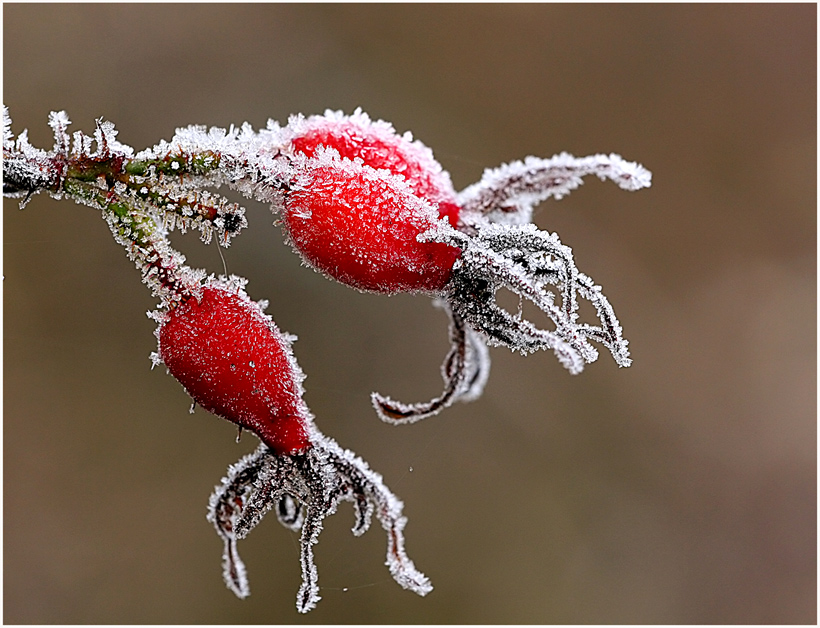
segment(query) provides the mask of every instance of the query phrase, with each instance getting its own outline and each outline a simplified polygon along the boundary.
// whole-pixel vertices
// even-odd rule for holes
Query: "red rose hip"
[[[196,403],[211,412],[253,432],[278,454],[293,453],[305,449],[310,443],[306,429],[309,413],[302,399],[302,374],[290,353],[290,338],[282,334],[260,307],[245,295],[221,286],[205,286],[199,299],[193,297],[169,311],[158,330],[160,356],[170,372],[183,386]]]
[[[407,521],[402,512],[402,504],[363,460],[322,434],[314,425],[312,415],[302,399],[304,376],[291,351],[292,337],[281,332],[261,307],[247,296],[240,280],[210,280],[197,292],[158,316],[159,357],[198,405],[256,434],[263,442],[256,451],[232,465],[210,498],[208,517],[224,543],[223,576],[228,587],[240,598],[250,595],[246,569],[237,551],[237,541],[247,535],[262,519],[266,513],[274,509],[280,522],[291,530],[301,530],[302,584],[297,595],[297,610],[308,613],[320,599],[318,577],[312,549],[322,529],[322,520],[335,512],[340,501],[353,501],[356,515],[355,535],[365,533],[374,514],[388,534],[387,564],[397,584],[422,596],[433,588],[428,579],[414,565],[405,552],[403,530]]]
[[[321,153],[320,157],[307,160],[301,178],[305,183],[287,194],[283,215],[285,226],[292,244],[314,268],[345,284],[362,290],[386,294],[405,292],[441,293],[449,280],[454,262],[460,255],[459,249],[439,242],[419,242],[417,238],[422,233],[436,229],[440,219],[436,210],[430,202],[415,195],[405,180],[396,175],[327,153]]]
[[[382,121],[371,121],[369,116],[358,110],[349,117],[339,113],[328,112],[323,116],[314,116],[292,123],[296,136],[292,141],[292,150],[313,158],[321,147],[335,149],[341,158],[360,160],[363,165],[376,169],[386,170],[405,179],[416,196],[427,200],[437,207],[440,216],[447,217],[453,227],[457,227],[459,212],[457,197],[448,173],[440,165],[429,148],[417,140],[413,141],[409,132],[399,135],[389,123]]]
[[[372,399],[381,418],[392,423],[407,423],[432,415],[457,400],[471,400],[480,395],[490,366],[485,344],[506,346],[523,354],[550,348],[572,374],[599,357],[590,340],[604,344],[621,367],[630,365],[628,347],[612,308],[598,285],[576,268],[572,251],[554,234],[540,230],[531,222],[534,206],[550,198],[561,199],[590,175],[616,182],[622,189],[637,190],[650,184],[651,172],[614,154],[577,158],[564,152],[549,159],[532,157],[485,171],[481,181],[456,194],[449,177],[428,148],[406,133],[400,136],[388,122],[375,121],[359,110],[349,116],[328,110],[323,116],[292,117],[275,155],[290,168],[290,179],[276,188],[272,210],[281,214],[290,242],[306,263],[329,277],[361,290],[385,294],[405,292],[425,293],[440,298],[451,319],[451,349],[441,370],[446,387],[440,397],[426,403],[403,404],[374,393]],[[496,292],[503,287],[532,303],[551,320],[554,329],[539,327],[522,316],[522,308],[513,314],[496,303]],[[601,325],[579,322],[578,297],[591,301]]]

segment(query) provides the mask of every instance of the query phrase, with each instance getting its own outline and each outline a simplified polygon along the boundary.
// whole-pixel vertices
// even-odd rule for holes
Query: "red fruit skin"
[[[306,427],[310,420],[307,408],[302,400],[301,382],[304,377],[290,354],[289,342],[255,302],[224,287],[206,286],[200,300],[192,298],[174,308],[161,323],[158,331],[160,356],[170,372],[183,386],[195,402],[207,410],[254,433],[278,454],[292,454],[306,449],[310,444]]]
[[[293,245],[312,266],[340,282],[360,290],[386,294],[404,292],[441,293],[450,277],[453,265],[460,254],[459,249],[440,243],[416,241],[418,235],[435,227],[439,219],[434,208],[427,201],[416,196],[404,180],[379,170],[344,159],[308,159],[306,184],[290,191],[285,201],[284,222]]]
[[[341,157],[351,159],[360,158],[364,164],[377,169],[384,169],[405,178],[414,192],[437,206],[440,217],[447,217],[453,228],[457,227],[460,208],[456,201],[456,194],[449,179],[429,149],[398,134],[387,124],[371,123],[358,117],[336,119],[320,116],[312,117],[305,121],[305,126],[300,135],[292,140],[292,149],[312,158],[320,146],[334,148]]]

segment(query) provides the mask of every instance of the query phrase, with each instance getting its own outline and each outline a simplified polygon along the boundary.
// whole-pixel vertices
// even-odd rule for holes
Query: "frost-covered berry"
[[[361,290],[390,294],[404,292],[442,293],[460,252],[456,247],[418,240],[420,234],[437,229],[442,222],[458,223],[458,206],[450,178],[433,157],[432,152],[407,134],[401,137],[386,122],[373,122],[360,111],[349,117],[328,112],[325,116],[291,119],[290,130],[293,136],[286,150],[298,175],[295,183],[285,195],[282,216],[290,241],[303,258],[316,269],[341,282]]]
[[[302,399],[302,385],[303,375],[296,365],[290,347],[291,337],[282,334],[260,307],[243,293],[226,286],[210,285],[203,288],[200,298],[192,297],[172,309],[162,320],[158,329],[159,355],[171,374],[180,382],[195,402],[205,409],[254,433],[275,452],[282,454],[303,451],[309,444],[307,426],[310,415]]]
[[[292,337],[279,331],[269,316],[245,294],[242,281],[235,277],[231,280],[210,280],[193,296],[157,314],[159,349],[156,359],[163,362],[200,406],[256,434],[263,442],[257,450],[232,466],[210,498],[208,518],[224,542],[223,573],[226,584],[240,598],[250,594],[245,566],[238,554],[236,541],[247,535],[272,508],[283,525],[301,533],[302,584],[296,599],[299,612],[309,612],[319,600],[318,572],[312,554],[325,518],[335,512],[340,501],[353,501],[356,517],[353,533],[361,536],[369,527],[374,513],[388,534],[387,564],[394,579],[404,588],[425,596],[433,587],[405,553],[403,530],[408,520],[402,515],[403,504],[364,461],[319,432],[302,397],[304,376],[291,351]]]
[[[286,196],[283,218],[291,243],[313,267],[341,282],[361,290],[387,294],[414,292],[441,294],[450,278],[453,265],[460,254],[459,249],[443,243],[419,241],[420,234],[437,229],[441,221],[435,206],[415,193],[404,178],[339,156],[332,150],[319,150],[316,157],[305,161],[299,180],[301,184]]]
[[[592,174],[615,182],[624,189],[635,190],[650,185],[651,175],[644,167],[611,154],[580,158],[563,153],[547,160],[532,157],[485,172],[481,181],[456,195],[449,178],[428,148],[384,122],[374,122],[359,110],[349,117],[337,112],[290,120],[281,151],[294,171],[292,184],[283,188],[281,203],[273,205],[281,214],[290,242],[307,263],[324,274],[356,289],[380,293],[421,292],[440,298],[451,318],[451,350],[442,369],[446,389],[440,397],[424,404],[402,404],[374,393],[373,403],[382,418],[390,422],[409,422],[434,414],[454,401],[474,399],[480,394],[490,366],[484,342],[525,353],[549,348],[572,374],[599,356],[589,340],[604,343],[620,366],[630,365],[629,353],[614,311],[598,286],[575,266],[572,251],[553,234],[539,230],[530,222],[533,206],[549,198],[561,198],[582,183],[582,177]],[[502,287],[535,304],[553,322],[553,329],[544,329],[498,305],[495,294]],[[579,297],[592,302],[601,324],[595,326],[578,321]]]
[[[290,143],[294,152],[313,157],[323,148],[332,148],[343,158],[360,161],[363,165],[379,170],[386,170],[405,179],[414,194],[432,203],[442,217],[446,217],[454,228],[458,225],[459,207],[456,194],[449,175],[436,160],[429,148],[413,138],[409,131],[400,136],[388,122],[372,120],[358,109],[351,117],[335,112],[328,112],[324,115],[310,117],[306,119],[296,118],[291,121],[290,127],[295,136]]]

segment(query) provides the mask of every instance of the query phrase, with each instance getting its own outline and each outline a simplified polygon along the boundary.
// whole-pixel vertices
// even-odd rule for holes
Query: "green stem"
[[[116,241],[122,245],[140,272],[143,280],[166,307],[175,302],[187,300],[196,292],[199,284],[199,275],[184,263],[184,257],[172,248],[155,217],[141,209],[133,196],[122,195],[113,190],[105,190],[94,184],[67,178],[62,187],[68,195],[76,201],[101,210]]]

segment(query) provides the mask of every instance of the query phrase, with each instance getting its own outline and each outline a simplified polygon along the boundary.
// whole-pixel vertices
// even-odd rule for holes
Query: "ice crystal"
[[[415,138],[409,130],[399,136],[391,123],[381,120],[373,120],[358,107],[352,114],[347,115],[340,111],[326,110],[323,115],[305,117],[300,114],[291,116],[282,136],[283,146],[291,149],[306,137],[313,137],[313,142],[321,142],[333,139],[332,147],[336,150],[342,148],[346,154],[342,156],[400,176],[418,195],[435,203],[455,200],[455,192],[449,175],[436,160],[431,149]],[[363,138],[368,138],[363,146]]]
[[[70,119],[64,110],[59,112],[51,112],[49,115],[49,125],[52,129],[55,137],[54,154],[68,155],[70,144],[70,138],[67,129],[70,124]]]

